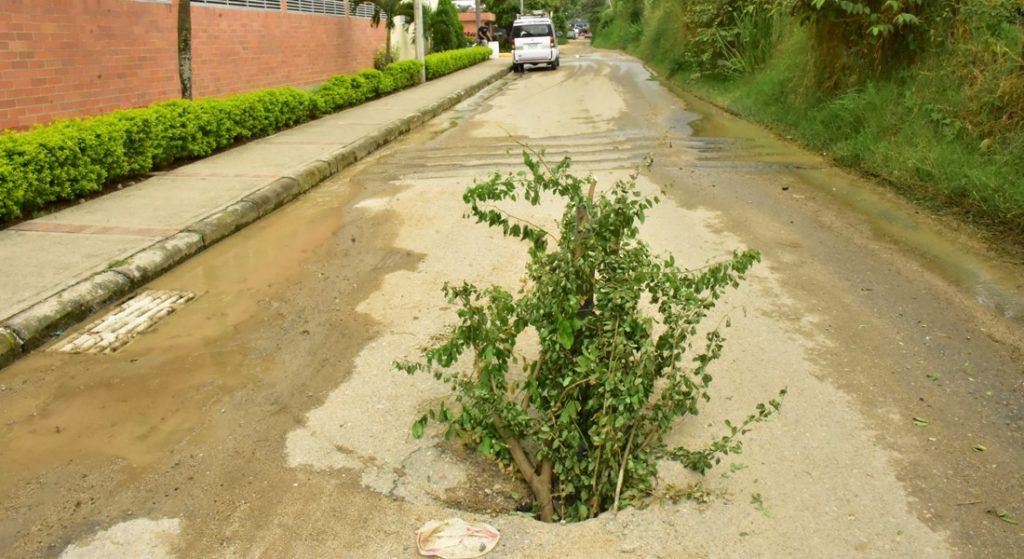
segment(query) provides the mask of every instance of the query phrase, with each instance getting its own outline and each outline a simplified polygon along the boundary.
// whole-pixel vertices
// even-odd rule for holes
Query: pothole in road
[[[441,504],[450,508],[481,514],[496,515],[532,510],[529,488],[510,472],[502,472],[496,463],[465,447],[461,442],[448,440],[413,452],[402,463],[400,468],[394,475],[394,483],[390,491],[377,490],[400,500],[422,504]]]
[[[156,323],[196,297],[194,293],[179,291],[160,291],[152,290],[142,292],[125,302],[103,317],[85,327],[83,331],[54,346],[51,351],[70,353],[112,353],[123,347],[136,337],[153,327]]]

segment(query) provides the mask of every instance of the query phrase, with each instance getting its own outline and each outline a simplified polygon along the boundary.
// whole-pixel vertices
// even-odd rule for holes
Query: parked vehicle
[[[513,50],[513,71],[524,72],[527,65],[546,65],[554,69],[559,67],[559,51],[554,26],[550,18],[545,15],[535,14],[536,15],[521,16],[515,20],[512,30]]]

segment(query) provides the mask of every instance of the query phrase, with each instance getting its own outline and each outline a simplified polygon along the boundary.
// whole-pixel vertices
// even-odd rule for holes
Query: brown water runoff
[[[877,234],[915,255],[920,262],[976,301],[1017,325],[1024,325],[1024,264],[996,254],[977,241],[941,225],[939,221],[920,212],[912,205],[867,180],[835,168],[826,158],[799,148],[758,126],[734,117],[702,100],[677,90],[691,110],[700,115],[700,119],[689,123],[696,137],[722,140],[701,159],[711,164],[735,164],[747,166],[785,167],[791,175],[809,188],[828,195],[834,200],[863,216]]]

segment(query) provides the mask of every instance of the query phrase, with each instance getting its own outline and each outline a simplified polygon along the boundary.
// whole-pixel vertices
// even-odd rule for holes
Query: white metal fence
[[[286,8],[288,12],[308,13],[313,14],[341,16],[346,16],[346,0],[287,0]]]
[[[286,11],[294,13],[304,13],[322,15],[345,16],[360,18],[372,18],[375,10],[374,4],[370,2],[354,2],[350,0],[286,0]],[[192,4],[199,4],[240,8],[275,10],[282,10],[282,0],[192,0]],[[382,12],[381,19],[386,20],[387,14]]]
[[[368,18],[372,18],[374,11],[374,4],[367,2],[362,2],[350,7],[351,9],[349,15],[353,17]],[[386,20],[386,14],[382,14],[381,18],[382,22]]]
[[[281,10],[281,0],[190,0],[194,4],[203,4],[208,5],[258,9]]]

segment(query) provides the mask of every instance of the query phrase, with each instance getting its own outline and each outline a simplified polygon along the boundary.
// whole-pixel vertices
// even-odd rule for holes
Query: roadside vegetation
[[[699,271],[681,271],[673,259],[656,256],[638,236],[647,211],[659,201],[638,191],[634,175],[596,196],[596,180],[571,174],[568,158],[551,167],[525,152],[526,173],[493,176],[469,188],[464,196],[471,218],[528,243],[529,258],[522,287],[516,295],[499,286],[445,284],[444,295],[457,309],[457,323],[439,343],[425,350],[421,361],[395,363],[401,371],[429,373],[452,386],[455,400],[430,411],[412,425],[413,436],[421,437],[430,418],[447,426],[446,436],[457,437],[521,475],[532,491],[537,515],[543,521],[579,521],[649,499],[655,486],[658,460],[674,460],[702,474],[741,446],[739,436],[780,409],[777,399],[761,405],[739,425],[727,421],[721,435],[703,448],[669,447],[664,437],[681,417],[696,415],[701,404],[710,399],[711,365],[720,355],[725,340],[717,328],[700,327],[703,320],[729,287],[734,287],[760,258],[756,251],[738,252]],[[511,214],[505,206],[523,201],[535,206],[549,196],[565,204],[557,231],[550,231]]]
[[[841,163],[887,180],[907,197],[939,211],[949,211],[1000,236],[1012,246],[1024,246],[1024,0],[696,0],[684,3],[665,0],[616,0],[597,17],[595,44],[602,47],[622,48],[646,60],[660,75],[739,114],[774,128]]]
[[[383,70],[365,70],[357,74],[334,76],[312,92],[289,87],[267,89],[221,98],[167,101],[145,108],[118,111],[92,118],[61,121],[20,133],[9,132],[0,134],[0,224],[27,215],[56,201],[77,199],[101,191],[104,187],[175,163],[204,157],[240,142],[267,136],[289,127],[416,85],[419,78],[420,62],[411,60],[392,63]],[[434,79],[488,59],[492,52],[484,46],[430,54],[425,60],[427,79]]]

